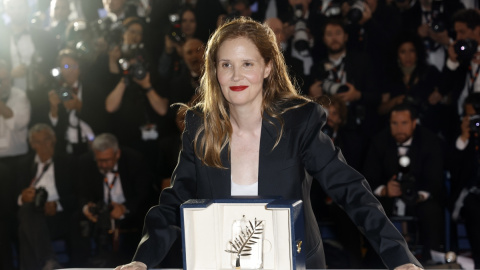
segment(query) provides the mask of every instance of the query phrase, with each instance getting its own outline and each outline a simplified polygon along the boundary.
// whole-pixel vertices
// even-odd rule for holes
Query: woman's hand
[[[411,263],[407,264],[405,264],[397,267],[393,270],[419,270],[424,268],[421,268]]]
[[[143,263],[141,262],[135,261],[125,265],[118,266],[113,270],[147,270],[147,266]]]

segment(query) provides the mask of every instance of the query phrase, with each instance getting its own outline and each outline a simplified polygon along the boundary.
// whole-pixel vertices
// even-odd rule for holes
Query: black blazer
[[[119,225],[124,228],[129,228],[137,226],[137,222],[136,218],[141,214],[143,215],[146,211],[141,211],[146,207],[147,201],[148,189],[152,179],[151,173],[148,170],[142,156],[133,149],[125,148],[121,148],[121,156],[118,162],[118,170],[125,199],[124,205],[129,211]],[[79,184],[78,182],[80,209],[89,202],[97,203],[104,200],[104,177],[100,172],[94,159],[93,152],[89,152],[79,157]]]
[[[65,213],[71,213],[76,209],[77,203],[77,196],[75,189],[75,185],[77,181],[77,174],[76,159],[70,156],[65,156],[55,155],[53,158],[55,180],[55,184],[59,197],[59,201]],[[20,192],[29,186],[36,173],[36,168],[34,159],[36,154],[31,154],[24,157],[19,161],[17,172],[18,177],[17,186],[17,196],[22,193]]]
[[[329,137],[320,131],[326,120],[326,113],[320,105],[313,103],[309,103],[299,108],[289,110],[283,114],[284,124],[284,133],[278,145],[274,148],[279,122],[265,115],[261,131],[258,180],[258,196],[281,196],[286,199],[302,199],[304,203],[306,240],[304,244],[308,268],[325,268],[321,236],[311,208],[309,195],[312,178],[318,179],[321,186],[332,199],[344,207],[348,214],[366,235],[380,254],[388,267],[392,268],[407,263],[413,263],[420,265],[410,252],[402,236],[388,220],[381,206],[371,191],[366,180],[361,175],[346,164],[340,150],[334,147]],[[178,164],[172,176],[173,185],[162,192],[159,205],[150,209],[145,220],[144,235],[133,260],[145,262],[151,268],[164,258],[175,239],[180,223],[180,204],[189,199],[197,198],[208,199],[229,198],[231,193],[231,185],[230,166],[227,148],[221,153],[222,163],[228,169],[220,169],[204,166],[194,153],[192,144],[197,130],[202,122],[202,118],[190,111],[186,115],[186,128],[183,134],[183,145]],[[317,261],[317,263],[308,265],[308,261]]]

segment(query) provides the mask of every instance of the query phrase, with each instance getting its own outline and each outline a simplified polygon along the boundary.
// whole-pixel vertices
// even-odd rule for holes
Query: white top
[[[27,126],[30,120],[30,103],[24,91],[23,91],[16,87],[12,87],[10,95],[5,105],[13,111],[13,116],[7,120],[2,116],[0,116],[0,157],[5,157],[16,156],[24,154],[28,151],[27,138],[27,134],[28,130]]]
[[[233,182],[233,180],[231,180],[231,195],[234,196],[257,196],[258,194],[258,181],[253,184],[249,185],[240,185]]]

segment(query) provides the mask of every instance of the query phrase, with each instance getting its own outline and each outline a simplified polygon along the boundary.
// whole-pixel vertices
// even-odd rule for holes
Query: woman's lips
[[[246,89],[247,88],[249,87],[247,86],[232,86],[229,88],[233,91],[242,91]]]

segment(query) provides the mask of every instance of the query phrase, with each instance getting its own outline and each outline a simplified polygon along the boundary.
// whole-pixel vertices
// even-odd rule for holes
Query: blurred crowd
[[[430,251],[446,252],[446,242],[455,242],[455,230],[447,232],[446,221],[465,225],[475,267],[480,268],[480,100],[480,2],[475,0],[121,0],[3,0],[0,6],[0,177],[0,269],[53,269],[61,267],[112,267],[130,261],[140,240],[144,214],[155,204],[162,189],[168,186],[180,150],[184,111],[180,103],[192,105],[196,100],[208,37],[220,25],[236,16],[247,16],[269,25],[276,36],[291,77],[300,92],[323,105],[328,114],[323,130],[341,150],[348,164],[363,174],[390,217],[414,222],[403,222],[400,229],[411,246],[422,247],[415,255],[425,264],[433,263]],[[359,231],[318,186],[313,184],[312,202],[319,224],[335,223],[337,244],[328,249],[327,263],[330,268],[384,268]],[[181,267],[181,254],[170,254],[160,267]],[[60,258],[54,241],[61,241],[67,258]],[[449,249],[459,249],[453,243]]]

